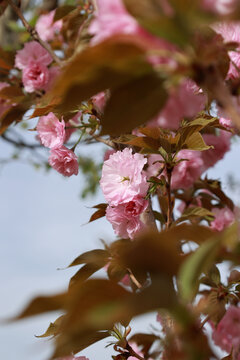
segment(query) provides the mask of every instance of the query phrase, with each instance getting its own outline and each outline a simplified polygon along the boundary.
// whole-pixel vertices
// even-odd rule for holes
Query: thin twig
[[[40,43],[49,53],[52,57],[55,62],[60,66],[63,66],[63,63],[58,57],[52,49],[50,45],[46,42],[41,39],[38,34],[36,30],[32,27],[31,26],[25,18],[20,9],[20,8],[15,5],[12,0],[6,0],[18,16],[22,22],[24,24],[23,25],[29,33],[33,39]]]
[[[94,7],[97,12],[98,10],[97,1],[96,0],[92,0],[93,7]]]
[[[99,136],[93,136],[93,137],[96,141],[101,142],[108,146],[112,147],[113,149],[117,148],[115,146],[115,143],[112,141],[108,139],[105,139]]]
[[[44,147],[40,144],[30,144],[26,143],[21,140],[17,141],[13,139],[8,137],[4,132],[1,136],[1,138],[9,143],[10,143],[15,146],[19,148],[25,148],[32,149],[41,148]]]
[[[141,285],[133,274],[131,270],[129,268],[127,269],[128,273],[128,274],[133,283],[135,284],[138,289],[141,289],[142,287],[142,285]]]

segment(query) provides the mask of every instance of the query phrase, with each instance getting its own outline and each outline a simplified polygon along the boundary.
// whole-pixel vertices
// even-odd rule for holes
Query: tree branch
[[[6,0],[18,16],[22,22],[23,25],[29,33],[33,39],[40,43],[49,53],[52,57],[55,62],[60,66],[63,66],[63,63],[58,57],[52,49],[50,45],[46,42],[42,40],[39,36],[37,32],[34,28],[33,29],[25,18],[20,9],[20,8],[15,5],[12,0]]]
[[[105,139],[99,136],[93,136],[93,137],[96,141],[101,142],[108,146],[113,147],[111,148],[116,149],[114,142],[108,139]]]
[[[22,141],[23,140],[18,141],[14,140],[15,139],[10,138],[5,134],[7,133],[3,133],[1,136],[1,138],[8,142],[16,147],[20,148],[24,148],[33,149],[40,148],[44,147],[40,144],[29,144]]]

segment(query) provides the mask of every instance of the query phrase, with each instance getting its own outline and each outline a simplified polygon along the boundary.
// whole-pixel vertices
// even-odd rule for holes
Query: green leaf
[[[199,283],[199,276],[211,266],[214,260],[218,250],[220,243],[221,237],[216,237],[204,243],[191,255],[189,257],[183,264],[180,270],[179,275],[179,288],[180,294],[183,300],[188,301],[193,299],[198,289]]]
[[[230,246],[236,246],[237,238],[237,230],[235,224],[224,231],[214,236],[209,240],[200,245],[198,249],[192,254],[188,257],[181,267],[179,273],[178,280],[179,278],[179,291],[181,296],[183,300],[188,301],[193,299],[197,292],[199,285],[199,278],[202,273],[208,271],[211,267],[221,246],[221,245]]]

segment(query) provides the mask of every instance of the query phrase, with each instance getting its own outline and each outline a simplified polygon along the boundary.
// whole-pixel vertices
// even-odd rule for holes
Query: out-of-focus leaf
[[[110,280],[116,281],[118,282],[122,280],[127,273],[127,272],[126,268],[125,268],[118,263],[116,259],[112,259],[107,269],[108,276]]]
[[[0,16],[3,15],[8,5],[8,1],[5,0],[1,0],[0,3]]]
[[[36,336],[38,338],[42,338],[51,336],[55,336],[59,333],[59,329],[64,318],[64,315],[63,315],[59,317],[52,323],[53,322],[51,322],[48,328],[44,334]]]
[[[236,227],[233,225],[222,232],[214,236],[209,240],[200,245],[198,249],[191,255],[187,258],[180,269],[179,274],[179,287],[180,293],[182,298],[187,301],[193,299],[196,293],[199,286],[199,278],[202,273],[208,271],[212,265],[215,259],[222,244],[226,246],[234,246],[237,240],[236,232]]]
[[[105,134],[118,135],[129,132],[133,129],[153,118],[159,112],[166,102],[167,94],[163,86],[163,81],[154,74],[146,75],[123,85],[112,91],[104,111],[104,115],[101,122],[103,128],[102,133]]]
[[[29,304],[16,318],[12,319],[13,320],[18,320],[37,315],[47,312],[55,311],[58,310],[63,309],[67,298],[67,294],[64,293],[62,294],[50,296],[40,296],[32,300]]]
[[[187,21],[184,22],[183,19],[176,14],[174,9],[169,5],[170,14],[167,16],[161,3],[153,0],[124,0],[124,3],[127,9],[139,22],[143,26],[148,30],[154,34],[176,44],[180,45],[184,45],[189,38],[189,32],[188,25],[189,25]]]
[[[35,118],[41,116],[47,115],[49,112],[54,111],[55,107],[56,107],[56,103],[54,103],[43,107],[35,108],[34,112],[33,113],[30,118]]]
[[[78,283],[82,282],[86,280],[96,272],[102,268],[107,263],[99,264],[101,263],[96,264],[88,263],[82,267],[70,280],[69,285],[70,287]]]
[[[124,3],[128,11],[137,19],[139,23],[149,31],[158,36],[176,44],[179,46],[184,46],[192,37],[194,30],[201,26],[201,30],[204,30],[203,23],[208,23],[210,20],[210,16],[202,11],[198,1],[186,0],[171,0],[167,2],[151,0],[124,0]]]
[[[12,69],[14,64],[14,53],[9,51],[6,51],[1,48],[0,49],[0,68],[2,68],[8,70]]]
[[[11,102],[12,103],[19,103],[27,96],[25,95],[24,95],[21,88],[16,86],[7,86],[0,90],[0,98],[5,99]]]
[[[142,347],[142,352],[146,355],[149,351],[151,347],[154,342],[159,340],[161,339],[157,336],[153,334],[141,333],[137,333],[130,337],[129,341],[137,344],[137,345]]]
[[[54,17],[54,22],[59,20],[66,16],[67,15],[72,11],[76,9],[76,7],[72,5],[62,5],[64,6],[60,6],[56,8],[56,11]]]
[[[96,250],[89,251],[82,254],[75,259],[68,267],[70,267],[83,264],[96,264],[94,265],[101,264],[99,265],[103,264],[103,266],[108,262],[109,258],[109,252],[105,250],[99,249],[94,249]]]
[[[75,354],[81,351],[97,342],[106,338],[110,335],[108,331],[90,331],[92,330],[84,331],[82,330],[72,336],[68,336],[60,335],[58,339],[57,340],[56,348],[54,354],[52,355],[52,359],[54,359],[71,355],[73,353]]]
[[[171,276],[177,273],[181,263],[183,260],[179,253],[179,249],[181,238],[177,239],[178,230],[175,226],[175,233],[177,241],[171,237],[171,232],[165,231],[160,233],[152,231],[153,232],[148,232],[140,236],[123,248],[119,254],[119,258],[124,266],[131,269],[136,278],[142,277],[144,273],[161,274],[163,273]]]
[[[109,88],[113,89],[127,83],[132,79],[146,75],[153,72],[151,65],[144,59],[144,50],[133,42],[135,41],[131,37],[121,36],[120,35],[111,38],[95,46],[89,47],[75,56],[73,60],[68,63],[57,80],[51,94],[53,98],[59,100],[58,110],[64,112],[71,110],[75,110],[78,105],[83,101],[100,92]]]
[[[192,299],[195,295],[197,291],[199,284],[199,276],[211,266],[214,260],[218,250],[221,238],[216,237],[202,244],[183,264],[180,270],[179,275],[179,287],[180,293],[182,298],[187,301]]]
[[[25,108],[20,105],[16,106],[12,106],[7,110],[4,112],[0,119],[0,134],[3,134],[5,131],[12,123],[17,122],[21,120],[26,111],[26,108]]]

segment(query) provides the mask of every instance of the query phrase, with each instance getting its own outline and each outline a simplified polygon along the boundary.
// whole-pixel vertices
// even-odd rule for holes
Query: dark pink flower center
[[[126,206],[126,213],[129,214],[136,216],[137,215],[140,213],[139,210],[138,208],[137,210],[136,203],[134,201],[130,201]]]

